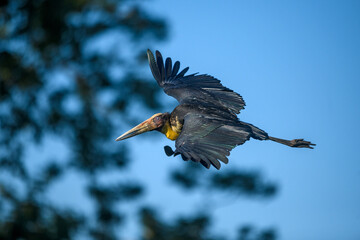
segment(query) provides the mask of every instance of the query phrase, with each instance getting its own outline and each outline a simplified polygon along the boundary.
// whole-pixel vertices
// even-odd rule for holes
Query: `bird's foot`
[[[316,144],[314,144],[309,141],[304,141],[304,139],[294,139],[288,142],[290,143],[289,145],[290,147],[303,148],[308,148],[313,149],[312,145],[313,146],[316,146]]]
[[[275,141],[275,142],[283,144],[291,147],[302,148],[308,148],[313,149],[312,145],[313,146],[317,145],[308,141],[304,141],[304,139],[299,139],[287,140],[274,137],[269,136],[269,140]]]
[[[170,156],[174,155],[174,152],[170,146],[164,146],[164,150],[166,154],[166,155],[170,157]]]

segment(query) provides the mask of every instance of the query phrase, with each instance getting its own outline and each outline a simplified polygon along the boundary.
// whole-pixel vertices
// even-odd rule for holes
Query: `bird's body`
[[[243,98],[235,92],[223,86],[218,79],[208,75],[202,75],[192,74],[185,76],[188,67],[178,73],[180,66],[178,60],[173,66],[171,59],[167,58],[164,64],[161,54],[157,50],[156,55],[156,61],[152,53],[148,49],[148,56],[150,67],[154,77],[158,84],[168,95],[172,96],[178,100],[180,104],[171,113],[158,113],[121,136],[116,140],[122,140],[147,131],[157,130],[165,134],[168,139],[176,141],[175,145],[176,149],[174,152],[170,147],[166,146],[165,149],[167,155],[176,155],[180,154],[184,160],[192,160],[200,163],[208,168],[212,165],[218,169],[220,168],[220,161],[228,164],[228,156],[233,148],[252,138],[259,140],[270,140],[293,147],[302,147],[311,148],[313,144],[302,139],[287,140],[271,137],[264,131],[248,123],[243,122],[238,119],[237,115],[245,105]]]

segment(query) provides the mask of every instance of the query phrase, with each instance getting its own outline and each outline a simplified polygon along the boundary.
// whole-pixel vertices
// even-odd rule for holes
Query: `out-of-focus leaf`
[[[276,230],[272,228],[264,229],[257,229],[254,227],[250,225],[245,225],[241,227],[238,232],[237,240],[273,240],[277,239],[277,237]]]
[[[179,240],[183,239],[196,240],[202,240],[221,239],[213,236],[211,238],[208,232],[210,227],[210,217],[205,213],[201,213],[195,214],[191,216],[183,216],[173,220],[174,221],[165,221],[160,218],[154,209],[148,207],[144,207],[140,212],[140,216],[142,224],[144,227],[142,235],[142,239],[147,240]]]
[[[118,206],[141,196],[143,189],[141,184],[127,177],[119,184],[92,185],[89,196],[93,200],[94,216],[87,216],[89,224],[83,225],[75,213],[61,210],[61,206],[49,206],[47,193],[56,181],[67,178],[69,172],[83,175],[87,185],[97,183],[100,175],[106,175],[109,171],[126,169],[130,163],[125,143],[115,145],[114,134],[121,120],[118,116],[126,116],[130,102],[142,102],[145,108],[159,108],[160,104],[156,99],[159,91],[152,82],[143,77],[130,78],[126,73],[131,67],[132,76],[138,76],[146,63],[137,59],[138,47],[144,48],[143,42],[164,40],[167,31],[165,21],[147,12],[142,6],[126,1],[67,0],[63,1],[42,0],[38,1],[27,0],[1,1],[0,8],[0,173],[8,177],[4,183],[0,177],[0,204],[3,208],[0,214],[0,239],[73,239],[73,233],[80,232],[95,239],[117,239],[124,215]],[[33,165],[34,156],[25,154],[36,144],[39,149],[48,147],[47,140],[49,136],[60,141],[65,153],[53,147],[53,152],[45,151],[48,159],[57,158],[56,162],[36,162],[39,166]],[[103,49],[113,38],[119,37],[119,43],[108,53]],[[129,45],[123,44],[122,40],[133,41],[134,55],[123,55],[123,50],[131,52]],[[117,66],[117,71],[124,73],[118,78],[112,75],[113,66]],[[104,36],[110,33],[114,33],[99,45]],[[9,185],[13,179],[14,186]],[[69,188],[69,199],[72,194]],[[57,160],[59,154],[62,158]]]
[[[214,174],[211,179],[211,186],[218,190],[225,191],[232,191],[243,194],[253,196],[257,196],[268,197],[272,196],[276,193],[277,189],[276,185],[274,183],[263,180],[261,176],[258,172],[242,171],[238,171],[232,170],[230,171]]]

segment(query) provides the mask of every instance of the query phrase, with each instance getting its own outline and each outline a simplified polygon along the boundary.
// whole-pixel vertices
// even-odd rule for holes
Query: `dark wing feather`
[[[204,103],[208,105],[215,105],[220,108],[223,108],[229,111],[233,114],[238,114],[245,105],[243,98],[237,93],[228,88],[224,87],[219,80],[209,75],[203,74],[199,75],[195,74],[185,75],[189,68],[187,67],[179,73],[180,64],[177,60],[172,69],[170,65],[172,60],[166,60],[165,66],[160,52],[156,51],[156,62],[153,54],[149,50],[147,51],[149,63],[153,75],[160,87],[164,89],[165,93],[177,99],[181,105],[181,103],[196,103],[200,104]]]
[[[197,162],[199,162],[207,168],[211,165],[220,170],[220,164],[219,160],[224,163],[228,163],[228,157],[231,150],[238,145],[242,144],[250,138],[251,130],[248,126],[244,125],[239,122],[223,121],[199,114],[187,114],[184,119],[184,124],[181,132],[175,143],[176,148],[175,155],[181,154],[184,160],[191,160]]]
[[[161,53],[158,51],[156,51],[156,63],[160,63],[161,61],[161,64],[158,64],[158,67],[160,75],[160,81],[163,82],[164,82],[166,78],[164,77],[166,76],[163,60]]]
[[[165,64],[166,79],[170,78],[172,71],[172,62],[171,58],[167,58]]]
[[[159,85],[163,84],[161,82],[161,75],[159,71],[159,67],[158,67],[156,62],[154,56],[151,51],[148,50],[147,52],[148,56],[149,63],[151,71],[155,79]]]
[[[175,78],[179,70],[180,66],[180,62],[178,61],[176,61],[173,68],[171,75],[172,79],[174,76]]]
[[[189,67],[187,67],[183,69],[176,77],[180,79],[181,78],[183,78],[186,73],[189,69]]]

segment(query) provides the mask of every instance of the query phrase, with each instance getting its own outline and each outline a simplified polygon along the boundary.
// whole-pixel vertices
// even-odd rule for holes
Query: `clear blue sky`
[[[274,199],[266,201],[240,198],[227,200],[224,206],[218,206],[213,212],[216,218],[213,224],[215,233],[234,233],[237,226],[248,223],[261,227],[277,227],[281,239],[302,240],[336,239],[349,240],[360,239],[360,106],[360,1],[182,1],[175,5],[173,1],[159,0],[146,3],[148,9],[167,18],[170,23],[170,40],[156,45],[156,49],[176,60],[180,60],[183,67],[190,66],[190,72],[208,73],[222,80],[223,84],[241,94],[247,103],[246,109],[241,112],[240,118],[265,130],[272,136],[290,139],[297,138],[306,138],[317,144],[315,150],[289,148],[272,142],[250,141],[232,151],[229,164],[221,168],[226,169],[236,166],[246,169],[260,169],[266,178],[277,181],[281,190]],[[140,137],[128,140],[133,147],[133,165],[129,174],[151,183],[144,202],[149,202],[161,209],[162,216],[170,217],[175,213],[190,213],[199,206],[200,196],[186,193],[168,184],[168,170],[186,163],[178,158],[166,158],[162,146],[174,144],[158,133],[150,133],[154,138]],[[83,200],[82,193],[73,191],[71,199],[62,197],[73,184],[75,176],[70,176],[53,190],[51,197],[54,201],[69,202]],[[134,223],[128,225],[130,238],[138,235]],[[164,98],[173,104],[177,103],[164,94]],[[135,151],[135,147],[142,145],[142,151]],[[149,151],[153,160],[142,161],[149,158]],[[91,204],[84,202],[80,208]],[[114,140],[119,133],[114,133]]]
[[[182,1],[178,5],[169,0],[150,1],[148,6],[153,12],[166,16],[170,22],[170,41],[155,46],[165,55],[181,61],[184,66],[190,66],[190,72],[208,73],[222,80],[223,84],[242,94],[248,106],[240,115],[241,120],[252,123],[268,131],[271,135],[290,139],[303,137],[318,144],[315,150],[289,148],[272,142],[261,142],[253,140],[237,148],[232,152],[229,164],[223,170],[235,165],[250,169],[260,168],[267,178],[276,180],[280,187],[279,196],[266,202],[240,199],[214,211],[218,219],[214,224],[217,231],[233,232],[234,228],[241,223],[253,223],[262,226],[277,226],[281,239],[344,239],[360,239],[360,95],[360,1]],[[154,184],[153,190],[149,197],[155,204],[159,198],[173,202],[163,207],[165,213],[188,211],[191,200],[185,195],[168,196],[175,190],[169,189],[169,194],[164,194],[161,188],[156,189],[166,176],[160,168],[157,172],[159,182]],[[161,136],[155,144],[147,139],[140,140],[145,148],[153,153],[156,161],[164,162],[162,146],[170,142]],[[145,167],[142,174],[150,180],[155,176],[144,164],[137,161],[135,165]],[[176,160],[171,159],[163,168],[174,167]],[[136,159],[143,159],[143,153],[135,153]],[[139,139],[132,139],[132,143],[138,143]],[[178,158],[179,164],[185,164]],[[158,167],[161,163],[153,163]]]

